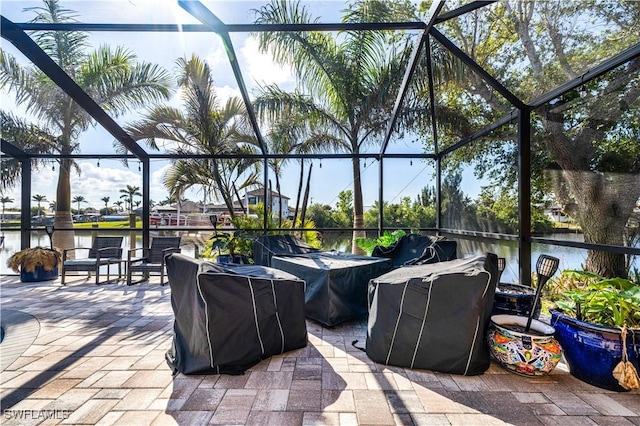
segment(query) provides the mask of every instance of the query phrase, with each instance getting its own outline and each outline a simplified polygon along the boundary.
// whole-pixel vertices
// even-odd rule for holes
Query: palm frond
[[[293,66],[298,77],[299,84],[303,84],[312,93],[324,93],[330,96],[332,92],[337,93],[345,88],[341,81],[344,76],[345,64],[343,59],[338,53],[338,47],[334,38],[329,34],[321,32],[261,32],[258,36],[259,48],[264,54],[269,51],[273,54],[275,62],[281,65],[289,64]],[[305,7],[301,5],[299,1],[294,2],[273,0],[270,4],[264,6],[258,10],[254,10],[257,16],[256,23],[261,24],[285,24],[306,23],[317,22],[317,19],[313,20]]]
[[[88,46],[88,34],[80,31],[64,31],[46,30],[33,32],[33,37],[37,44],[66,72],[73,77],[75,73],[75,67],[84,60],[84,53]],[[31,7],[24,10],[36,12],[36,17],[30,22],[41,23],[66,23],[79,22],[75,19],[76,13],[68,9],[62,8],[57,0],[44,0],[44,7]]]
[[[82,87],[103,107],[117,116],[122,113],[138,107],[142,107],[168,99],[171,92],[172,81],[167,71],[158,66],[143,62],[138,64],[135,54],[121,47],[111,48],[107,46],[102,46],[90,54],[82,64],[77,79]]]
[[[146,113],[143,118],[127,125],[125,129],[132,137],[135,141],[143,141],[151,148],[155,150],[159,149],[157,140],[165,140],[177,142],[187,145],[192,145],[189,141],[189,136],[184,129],[187,119],[179,109],[167,106],[157,106]]]
[[[343,123],[334,116],[331,111],[316,103],[313,98],[303,95],[298,92],[289,93],[284,91],[275,85],[269,85],[262,88],[258,97],[254,102],[256,113],[263,120],[275,121],[285,119],[293,113],[304,117],[308,122],[309,127],[323,126],[327,128],[332,128],[335,133],[342,133],[347,137],[349,132],[346,126],[349,123]]]

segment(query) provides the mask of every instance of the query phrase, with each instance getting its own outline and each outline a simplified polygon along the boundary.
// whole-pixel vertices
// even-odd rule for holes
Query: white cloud
[[[79,162],[81,169],[81,174],[72,173],[71,178],[71,192],[72,198],[79,195],[84,197],[87,201],[87,204],[82,203],[81,208],[90,206],[97,208],[104,207],[104,202],[100,199],[109,195],[111,205],[120,198],[120,189],[124,189],[129,185],[141,187],[142,185],[140,172],[134,171],[135,166],[131,165],[132,169],[126,169],[113,167],[114,163],[109,164],[102,160],[100,167],[97,167],[97,162]]]
[[[235,97],[241,98],[241,94],[238,88],[234,88],[227,85],[221,87],[216,87],[216,92],[218,96],[220,104],[220,107],[223,107],[230,98]]]
[[[243,45],[240,49],[243,64],[241,65],[247,85],[260,84],[258,85],[276,84],[281,85],[295,82],[290,66],[281,66],[275,63],[271,53],[264,54],[259,52],[257,39],[254,37],[247,37]]]

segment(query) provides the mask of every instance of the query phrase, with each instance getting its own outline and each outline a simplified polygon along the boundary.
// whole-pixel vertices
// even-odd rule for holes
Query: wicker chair
[[[122,278],[122,257],[123,251],[122,247],[123,237],[97,236],[93,239],[92,247],[81,247],[63,250],[63,263],[61,284],[65,285],[66,274],[71,271],[82,272],[95,273],[95,285],[100,284],[100,269],[103,265],[107,267],[107,282],[111,282],[110,275],[110,264],[118,264],[118,279]],[[88,257],[82,258],[68,259],[69,253],[78,251],[81,250],[88,250]]]
[[[127,265],[127,284],[130,285],[148,280],[150,272],[160,273],[161,279],[160,284],[164,286],[165,266],[165,256],[171,253],[180,253],[180,243],[181,237],[177,237],[156,237],[152,239],[151,244],[149,248],[137,248],[128,250]],[[140,272],[144,275],[142,279],[135,282],[132,281],[132,274],[135,272]],[[135,257],[136,253],[142,251],[142,257]]]

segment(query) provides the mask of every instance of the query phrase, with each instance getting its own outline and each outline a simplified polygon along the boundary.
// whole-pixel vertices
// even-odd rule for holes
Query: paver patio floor
[[[58,282],[20,283],[17,277],[2,276],[0,280],[2,318],[19,313],[17,323],[8,329],[5,341],[0,346],[3,358],[11,356],[15,358],[0,374],[3,425],[89,424],[110,425],[218,424],[257,425],[407,425],[484,425],[501,424],[532,425],[640,425],[640,392],[615,393],[591,386],[573,378],[561,364],[551,375],[541,378],[525,378],[510,373],[494,364],[484,375],[467,377],[422,370],[412,370],[375,364],[350,343],[357,338],[362,346],[366,335],[366,321],[358,321],[327,329],[308,321],[309,342],[308,347],[264,360],[242,376],[173,376],[163,357],[171,342],[173,315],[170,304],[170,290],[154,281],[129,287],[122,284],[96,285],[73,276],[68,286],[62,287]],[[24,348],[15,350],[15,343],[22,343],[34,340]]]

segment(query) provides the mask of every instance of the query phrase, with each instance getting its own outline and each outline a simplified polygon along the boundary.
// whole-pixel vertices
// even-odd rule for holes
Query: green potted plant
[[[56,279],[59,274],[59,266],[61,262],[62,255],[60,251],[56,249],[46,248],[38,246],[21,250],[13,254],[7,261],[7,266],[15,272],[19,272],[21,281],[24,282],[32,282]]]
[[[388,231],[384,231],[382,235],[376,238],[366,238],[362,237],[355,240],[357,246],[363,250],[370,256],[376,246],[381,246],[385,247],[389,246],[402,237],[407,233],[403,230],[396,230],[392,232]]]
[[[562,275],[568,275],[571,281],[578,281],[583,284],[553,295],[557,309],[551,309],[551,324],[556,330],[555,336],[563,348],[564,355],[572,375],[588,383],[608,390],[623,391],[637,388],[637,371],[640,367],[640,286],[627,279],[617,278],[605,279],[595,274],[582,271],[564,271]],[[631,376],[622,377],[614,376],[614,370],[618,370],[620,365],[625,365],[630,372]]]
[[[233,232],[216,232],[210,237],[205,247],[203,255],[209,258],[214,258],[219,263],[250,264],[252,245],[251,240],[243,237],[243,230],[237,230]]]

